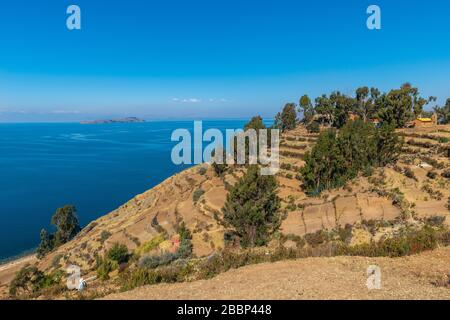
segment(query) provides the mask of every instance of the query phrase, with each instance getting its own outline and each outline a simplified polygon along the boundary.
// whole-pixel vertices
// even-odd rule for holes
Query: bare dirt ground
[[[212,279],[178,284],[166,284],[142,287],[128,292],[108,296],[104,299],[158,300],[171,299],[181,300],[212,299],[216,300],[229,299],[253,299],[257,300],[266,299],[302,299],[387,299],[391,300],[406,299],[439,299],[450,300],[450,290],[443,286],[437,286],[434,282],[444,279],[450,271],[450,248],[446,247],[414,256],[394,259],[388,258],[345,257],[323,258],[310,258],[293,261],[286,261],[249,266],[224,273]],[[381,269],[382,288],[378,290],[369,290],[366,285],[367,277],[367,268],[371,265],[378,265]]]

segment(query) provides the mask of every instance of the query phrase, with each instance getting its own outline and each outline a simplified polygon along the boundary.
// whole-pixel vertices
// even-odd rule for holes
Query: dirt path
[[[450,248],[446,247],[430,252],[415,256],[396,259],[382,258],[347,257],[325,258],[311,258],[294,261],[287,261],[249,266],[222,274],[210,280],[195,281],[190,283],[166,284],[143,287],[127,292],[109,296],[105,299],[187,299],[313,299],[450,299],[450,289],[434,286],[432,282],[450,273]],[[366,270],[369,265],[378,265],[382,272],[382,288],[378,290],[368,290],[366,286],[367,277]]]

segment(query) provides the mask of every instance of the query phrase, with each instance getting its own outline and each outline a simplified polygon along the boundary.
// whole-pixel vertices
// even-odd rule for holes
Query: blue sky
[[[139,116],[147,118],[243,118],[258,114],[271,118],[285,102],[296,102],[304,92],[313,97],[335,89],[350,94],[360,85],[376,86],[384,91],[408,81],[419,87],[424,96],[435,95],[441,103],[450,95],[450,2],[441,0],[416,1],[398,0],[287,1],[221,0],[161,0],[157,1],[135,0],[57,0],[16,0],[0,2],[0,121],[64,121],[121,116]],[[382,30],[372,32],[366,28],[366,9],[371,4],[380,5],[382,12]],[[69,31],[66,27],[66,9],[71,4],[80,5],[82,15],[82,31]]]

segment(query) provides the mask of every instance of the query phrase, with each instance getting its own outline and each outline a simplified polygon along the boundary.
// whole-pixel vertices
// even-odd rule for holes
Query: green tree
[[[396,161],[400,155],[403,142],[395,131],[395,126],[387,124],[383,124],[376,132],[376,142],[377,148],[376,152],[377,166],[384,166],[388,164]]]
[[[361,87],[356,90],[356,98],[355,113],[365,122],[375,117],[377,108],[377,102],[380,96],[380,91],[376,88],[373,87],[369,89],[368,87]]]
[[[341,163],[344,167],[342,171],[345,171],[345,180],[353,179],[362,170],[373,165],[374,160],[377,156],[376,151],[377,144],[376,139],[376,128],[371,124],[366,123],[361,119],[351,122],[345,126],[339,131],[338,138],[338,148],[343,162]]]
[[[308,95],[304,95],[300,98],[299,102],[299,106],[300,110],[299,111],[303,113],[303,121],[306,125],[307,124],[314,120],[315,111],[313,106],[311,100]]]
[[[330,102],[332,107],[333,113],[333,121],[332,125],[337,128],[341,128],[348,122],[350,113],[355,105],[355,100],[348,96],[344,95],[339,92],[333,92],[330,96]]]
[[[305,165],[300,171],[303,183],[303,187],[309,195],[317,195],[325,190],[343,186],[347,181],[356,177],[359,172],[369,172],[373,166],[383,166],[389,163],[396,161],[401,148],[401,141],[395,132],[393,126],[385,124],[378,130],[372,123],[366,123],[361,120],[351,121],[342,128],[339,132],[333,129],[328,130],[320,135],[316,144],[311,151],[305,155]]]
[[[40,235],[40,243],[38,247],[36,252],[38,260],[39,259],[41,259],[47,254],[53,250],[55,246],[54,239],[53,235],[49,234],[46,229],[42,229]]]
[[[335,117],[334,109],[330,100],[327,95],[323,95],[315,99],[315,111],[320,117],[321,123],[324,124],[326,123],[330,125],[333,125],[334,121],[334,115]]]
[[[246,131],[250,129],[253,129],[257,131],[262,129],[266,129],[266,127],[261,116],[257,115],[259,116],[254,116],[244,127],[244,131]]]
[[[449,124],[450,122],[450,98],[447,100],[445,105],[441,107],[437,107],[433,110],[436,112],[438,119],[438,123],[441,124]]]
[[[242,247],[250,247],[263,245],[267,243],[270,235],[279,227],[280,219],[278,212],[280,208],[280,200],[277,194],[277,182],[275,176],[262,176],[258,166],[252,164],[248,169],[245,175],[237,182],[228,195],[226,202],[222,210],[223,212],[225,221],[233,227],[240,238]]]
[[[384,95],[378,100],[379,106],[378,117],[384,122],[397,128],[404,127],[408,121],[410,121],[422,114],[424,106],[434,99],[433,97],[426,99],[420,96],[418,88],[413,87],[408,83],[404,84],[400,89],[391,90],[389,93]]]
[[[56,227],[55,240],[55,246],[59,246],[69,241],[81,230],[78,218],[76,214],[76,208],[70,204],[65,206],[57,209],[50,222]]]
[[[323,190],[333,188],[342,185],[345,180],[341,177],[344,173],[343,166],[343,160],[338,148],[336,129],[330,129],[321,134],[312,150],[304,155],[305,164],[300,171],[303,183],[303,188],[311,195],[319,195]]]
[[[275,128],[279,129],[283,132],[295,129],[297,122],[297,118],[296,107],[294,103],[287,103],[280,114],[279,112],[275,118]]]

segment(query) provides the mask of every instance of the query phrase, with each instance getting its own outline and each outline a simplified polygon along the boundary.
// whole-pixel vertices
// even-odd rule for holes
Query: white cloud
[[[185,103],[200,103],[204,101],[200,98],[172,98],[173,103],[174,102]],[[210,103],[220,103],[229,102],[229,100],[224,98],[210,98],[205,100],[206,101]]]
[[[49,113],[56,114],[77,114],[81,113],[77,110],[54,110]]]
[[[198,98],[172,98],[173,103],[174,102],[191,103],[198,103],[202,102],[202,100]]]

